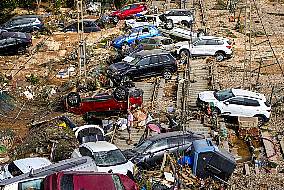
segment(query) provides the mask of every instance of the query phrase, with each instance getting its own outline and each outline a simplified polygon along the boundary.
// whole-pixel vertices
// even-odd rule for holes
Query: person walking
[[[127,143],[130,144],[132,143],[131,136],[131,128],[133,127],[133,123],[134,119],[133,115],[130,110],[131,109],[126,110],[128,111],[127,122],[127,126],[128,136],[129,134],[128,138]]]

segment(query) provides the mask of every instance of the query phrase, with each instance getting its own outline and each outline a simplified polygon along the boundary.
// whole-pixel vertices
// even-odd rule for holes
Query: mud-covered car
[[[108,115],[109,114],[111,115],[116,113],[127,112],[128,107],[130,109],[134,107],[141,106],[143,101],[143,91],[134,87],[130,88],[124,87],[118,87],[115,89],[110,89],[104,92],[90,95],[90,93],[84,94],[80,94],[76,92],[72,92],[68,94],[65,98],[65,107],[68,112],[70,112],[81,115],[90,116],[104,114]]]

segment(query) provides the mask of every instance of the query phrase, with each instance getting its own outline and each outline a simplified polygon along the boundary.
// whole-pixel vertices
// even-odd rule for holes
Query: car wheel
[[[113,21],[116,25],[119,21],[119,17],[115,16],[114,18],[113,16]]]
[[[113,94],[114,98],[118,101],[126,100],[128,97],[128,90],[124,87],[118,87],[114,90]]]
[[[172,76],[172,72],[168,70],[165,70],[163,73],[163,78],[166,80],[170,80]]]
[[[81,101],[80,95],[76,92],[72,92],[68,94],[67,97],[67,102],[68,106],[73,107],[78,107],[80,105]]]
[[[188,61],[189,56],[190,58],[190,52],[188,50],[184,49],[180,51],[180,60],[181,64],[186,64]]]
[[[216,61],[220,62],[224,60],[225,58],[225,57],[224,53],[220,52],[218,52],[215,54],[216,60]]]
[[[165,26],[165,29],[170,30],[174,28],[174,25],[173,20],[169,19],[167,19],[164,26]]]
[[[181,20],[181,24],[186,27],[190,27],[189,23],[187,21],[183,20],[182,22]]]
[[[259,115],[257,116],[258,120],[258,127],[262,127],[260,126],[264,125],[265,121],[265,116],[261,115]]]

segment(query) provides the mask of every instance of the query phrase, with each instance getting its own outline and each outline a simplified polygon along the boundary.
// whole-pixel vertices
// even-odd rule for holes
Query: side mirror
[[[227,101],[223,103],[226,105],[229,105],[229,102]]]

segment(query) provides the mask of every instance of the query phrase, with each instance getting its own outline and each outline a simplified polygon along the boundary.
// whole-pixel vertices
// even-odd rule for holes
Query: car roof
[[[147,139],[147,140],[154,141],[155,141],[165,138],[179,136],[188,135],[192,135],[193,137],[197,137],[204,138],[204,136],[199,134],[196,134],[190,131],[174,131],[176,132],[171,132],[163,133],[153,136]]]
[[[93,162],[93,160],[91,157],[85,156],[84,157],[76,158],[72,158],[61,161],[57,163],[46,166],[42,168],[36,169],[31,173],[26,173],[18,176],[12,177],[14,178],[7,179],[0,181],[0,186],[5,185],[11,184],[17,182],[29,179],[44,177],[63,170],[69,170],[73,168],[77,168],[81,165],[85,164],[89,164]]]
[[[52,164],[47,158],[39,157],[34,157],[32,158],[26,158],[13,161],[16,166],[24,173],[29,172],[33,167],[33,169],[37,169],[48,165]]]
[[[262,100],[266,101],[266,96],[265,98],[264,94],[259,93],[246,90],[240,89],[234,89],[233,87],[232,91],[235,96],[250,97],[258,99],[262,99]]]
[[[90,149],[88,150],[92,150],[92,152],[98,152],[107,151],[116,150],[118,149],[115,145],[110,143],[106,141],[99,141],[95,142],[89,142],[81,144],[80,147],[84,147]]]
[[[143,57],[149,55],[165,54],[169,54],[169,52],[159,49],[155,49],[151,50],[143,50],[136,53],[135,54],[136,57],[137,55]]]

